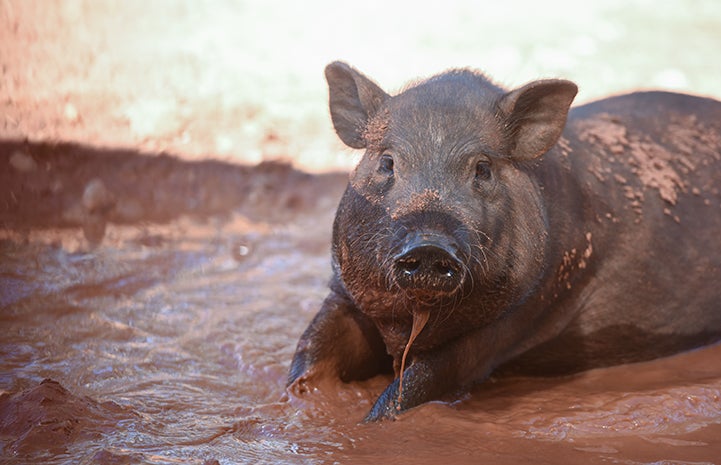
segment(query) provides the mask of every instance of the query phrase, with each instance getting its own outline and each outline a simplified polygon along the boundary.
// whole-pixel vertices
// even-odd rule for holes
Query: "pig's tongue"
[[[413,313],[413,322],[411,332],[403,354],[401,363],[399,385],[398,404],[396,408],[400,410],[400,404],[402,396],[403,386],[403,376],[405,368],[405,362],[411,346],[418,334],[422,331],[428,320],[430,311],[426,310],[420,310]]]

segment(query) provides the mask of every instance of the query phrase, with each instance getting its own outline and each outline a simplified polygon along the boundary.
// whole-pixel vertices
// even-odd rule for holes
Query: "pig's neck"
[[[532,170],[540,189],[547,223],[546,266],[535,293],[511,313],[522,315],[525,321],[513,325],[518,345],[512,346],[502,359],[507,360],[531,348],[556,336],[575,318],[579,308],[578,299],[595,273],[600,238],[606,236],[600,230],[603,226],[596,217],[598,198],[588,180],[587,171],[580,159],[572,160],[573,155],[557,145]]]

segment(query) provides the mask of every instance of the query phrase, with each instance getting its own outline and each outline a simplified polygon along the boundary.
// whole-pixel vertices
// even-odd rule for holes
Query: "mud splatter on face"
[[[390,119],[389,111],[386,109],[373,117],[368,123],[363,133],[363,137],[369,150],[376,151],[381,151],[383,147],[383,142],[387,133]]]
[[[396,210],[390,211],[389,212],[393,220],[397,220],[402,217],[411,213],[430,209],[434,203],[438,203],[442,200],[441,193],[436,189],[427,188],[422,191],[415,193],[407,200],[397,202]]]
[[[402,397],[403,387],[403,376],[405,368],[405,363],[409,350],[415,339],[425,326],[429,318],[430,310],[419,310],[413,313],[413,322],[411,332],[403,353],[401,362],[399,384],[398,402],[397,403],[396,409],[400,411],[401,407],[400,405]]]

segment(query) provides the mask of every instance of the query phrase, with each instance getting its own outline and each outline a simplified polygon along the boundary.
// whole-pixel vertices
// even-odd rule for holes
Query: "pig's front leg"
[[[329,377],[339,378],[343,381],[360,380],[391,370],[392,362],[386,351],[380,335],[374,324],[354,306],[352,302],[341,294],[331,291],[319,311],[303,334],[298,344],[290,368],[287,386],[298,389],[314,380]]]
[[[368,422],[395,417],[406,410],[427,402],[440,399],[445,395],[463,388],[468,388],[471,383],[485,378],[498,363],[500,354],[494,348],[494,333],[486,329],[472,332],[447,345],[428,352],[415,355],[411,364],[404,370],[402,393],[399,399],[399,378],[395,379],[382,393],[365,419]],[[480,348],[479,341],[483,341]]]

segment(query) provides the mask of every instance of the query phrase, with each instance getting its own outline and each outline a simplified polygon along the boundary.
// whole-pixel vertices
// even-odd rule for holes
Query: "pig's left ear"
[[[566,80],[540,80],[528,84],[504,95],[500,100],[499,105],[506,119],[505,124],[506,137],[510,147],[510,155],[512,159],[527,160],[539,157],[547,152],[556,142],[560,136],[566,123],[569,108],[578,90],[574,83]]]

